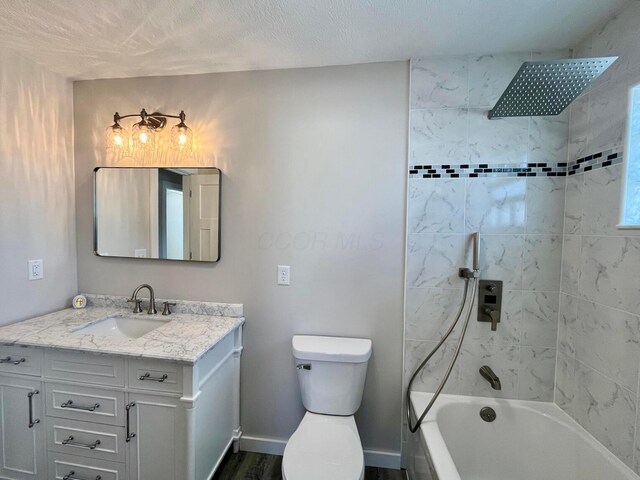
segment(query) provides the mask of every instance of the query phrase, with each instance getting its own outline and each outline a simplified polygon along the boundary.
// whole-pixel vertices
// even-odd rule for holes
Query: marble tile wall
[[[617,164],[567,177],[564,228],[555,402],[604,445],[634,470],[640,474],[639,398],[640,342],[640,230],[618,230],[623,171],[623,165]],[[619,59],[582,97],[572,104],[570,118],[569,162],[599,151],[611,149],[621,151],[624,147],[628,92],[630,88],[640,82],[640,3],[632,1],[629,6],[592,34],[575,51],[576,56],[620,55]]]
[[[416,367],[435,345],[454,317],[462,296],[463,283],[457,276],[457,267],[470,265],[470,232],[481,232],[481,262],[482,278],[502,280],[504,284],[503,316],[497,332],[490,332],[490,324],[477,322],[473,315],[461,355],[445,391],[460,394],[548,401],[553,401],[564,212],[565,178],[496,176],[480,178],[409,178],[405,337],[405,384]],[[410,166],[430,164],[459,164],[515,165],[530,162],[558,163],[567,161],[569,122],[568,112],[556,118],[516,118],[488,120],[486,116],[523,62],[532,59],[571,57],[569,50],[543,54],[530,52],[499,55],[424,58],[412,61],[411,75]],[[454,337],[431,362],[414,383],[414,390],[433,392],[444,373],[455,344]],[[477,371],[484,364],[490,365],[502,380],[502,391],[493,391]]]
[[[558,321],[566,177],[526,176],[500,174],[475,178],[423,178],[421,169],[419,174],[410,171],[408,201],[404,379],[406,385],[415,368],[437,343],[453,320],[462,297],[463,282],[457,277],[457,268],[470,265],[470,233],[481,232],[481,277],[504,281],[503,316],[497,332],[490,332],[490,324],[477,322],[475,308],[461,355],[445,389],[447,393],[546,401],[553,401]],[[569,112],[554,118],[516,118],[488,120],[487,115],[524,60],[550,58],[570,58],[570,50],[541,53],[530,52],[495,55],[425,58],[412,61],[411,69],[410,149],[408,166],[481,164],[498,168],[536,163],[562,165],[566,169],[569,127]],[[413,386],[414,390],[430,392],[435,390],[445,372],[457,338],[457,331],[420,374]],[[485,364],[491,366],[501,379],[502,391],[494,391],[477,371]]]

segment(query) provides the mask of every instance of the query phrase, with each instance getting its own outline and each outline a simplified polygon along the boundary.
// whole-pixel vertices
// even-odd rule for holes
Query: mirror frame
[[[112,258],[138,260],[159,261],[164,261],[177,263],[186,262],[194,264],[214,264],[220,261],[221,257],[221,252],[222,208],[221,204],[222,198],[222,180],[223,174],[220,168],[213,166],[184,166],[99,166],[94,168],[93,173],[93,252],[95,256],[102,258]],[[102,255],[98,253],[97,197],[97,174],[100,169],[138,169],[142,170],[159,169],[172,169],[170,168],[189,169],[216,169],[219,173],[218,210],[218,254],[215,260],[207,261],[184,259],[174,259],[108,255]]]

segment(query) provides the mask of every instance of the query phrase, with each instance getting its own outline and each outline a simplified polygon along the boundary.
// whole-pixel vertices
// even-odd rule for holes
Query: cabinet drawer
[[[0,372],[12,373],[37,376],[41,375],[43,351],[38,349],[10,346],[0,346]]]
[[[51,451],[110,461],[125,462],[125,427],[105,425],[58,418],[47,420],[47,447]]]
[[[49,479],[62,480],[65,476],[70,475],[69,479],[95,480],[99,478],[102,480],[126,480],[125,464],[81,457],[65,454],[49,452]]]
[[[46,416],[72,419],[120,426],[124,426],[124,416],[125,396],[124,392],[118,391],[104,390],[94,387],[87,387],[75,385],[69,385],[50,383],[45,384]]]
[[[182,366],[174,363],[158,361],[141,360],[129,361],[128,375],[129,379],[129,387],[133,389],[177,393],[182,393]]]
[[[124,359],[116,357],[103,355],[97,355],[85,353],[65,352],[47,351],[45,354],[45,361],[44,374],[46,378],[74,381],[101,385],[118,386],[124,386],[125,368],[125,364]]]

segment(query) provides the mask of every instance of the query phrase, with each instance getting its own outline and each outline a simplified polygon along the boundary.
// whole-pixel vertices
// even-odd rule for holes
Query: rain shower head
[[[606,57],[524,62],[515,76],[492,110],[488,114],[488,119],[504,117],[531,116],[551,116],[560,114],[566,107],[586,89],[588,85],[606,70],[618,57]]]

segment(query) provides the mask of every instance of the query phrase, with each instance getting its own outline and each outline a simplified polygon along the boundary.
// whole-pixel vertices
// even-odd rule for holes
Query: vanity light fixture
[[[119,122],[120,118],[117,112],[114,116],[114,124],[107,128],[107,134],[106,145],[108,150],[121,150],[125,148],[129,143],[128,132],[121,126]]]
[[[186,117],[183,110],[179,115],[180,123],[172,127],[171,136],[171,147],[175,149],[187,150],[190,149],[192,141],[192,136],[191,129],[186,125],[184,121]]]
[[[181,120],[171,129],[171,148],[182,150],[186,150],[190,148],[192,143],[192,131],[185,123],[186,116],[183,110],[179,115],[172,115],[156,112],[149,114],[143,108],[139,114],[120,115],[117,111],[114,115],[114,123],[107,128],[106,136],[107,146],[107,150],[115,150],[124,151],[131,147],[135,150],[145,150],[154,148],[156,141],[156,134],[163,129],[166,125],[168,118],[173,118]],[[121,120],[138,116],[141,120],[133,125],[130,136],[126,129],[121,126]]]

